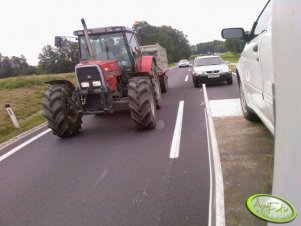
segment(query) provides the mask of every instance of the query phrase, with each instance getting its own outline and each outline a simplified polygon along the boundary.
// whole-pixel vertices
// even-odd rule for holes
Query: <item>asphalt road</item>
[[[0,163],[0,226],[13,225],[117,225],[208,225],[209,195],[209,165],[206,129],[203,105],[203,92],[198,88],[194,88],[188,68],[176,68],[169,71],[169,92],[163,95],[163,106],[158,112],[157,128],[150,131],[138,131],[134,128],[128,111],[108,116],[84,116],[83,121],[83,129],[77,137],[66,139],[61,139],[49,133],[23,148]],[[215,99],[238,98],[238,92],[236,78],[231,86],[224,83],[217,85],[209,85],[207,89],[209,98]],[[179,153],[179,158],[170,158],[170,150],[180,101],[184,101],[183,119]],[[29,138],[26,138],[1,151],[1,156]]]

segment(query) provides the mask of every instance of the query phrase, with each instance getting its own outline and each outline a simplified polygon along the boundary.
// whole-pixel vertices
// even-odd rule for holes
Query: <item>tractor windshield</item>
[[[93,34],[89,35],[91,46],[92,49],[95,55],[96,60],[116,60],[121,62],[122,61],[128,61],[129,63],[129,58],[125,45],[122,33],[116,33],[114,34]],[[84,36],[80,36],[79,39],[81,56],[81,60],[85,60],[89,59],[89,53]]]

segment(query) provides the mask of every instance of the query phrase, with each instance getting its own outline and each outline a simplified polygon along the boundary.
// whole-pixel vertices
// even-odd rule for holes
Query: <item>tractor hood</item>
[[[107,72],[116,71],[120,71],[120,69],[119,65],[116,60],[98,61],[89,60],[85,61],[81,61],[78,65],[77,63],[76,68],[81,67],[94,65],[98,65],[104,73]]]

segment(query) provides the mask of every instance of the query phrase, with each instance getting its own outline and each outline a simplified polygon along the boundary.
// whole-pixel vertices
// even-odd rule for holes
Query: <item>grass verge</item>
[[[228,52],[226,53],[224,53],[220,55],[223,59],[225,61],[229,61],[231,63],[237,63],[240,57],[240,54],[236,53],[238,54]]]
[[[75,78],[74,73],[68,73],[66,74],[43,75],[35,76],[21,76],[10,78],[0,79],[0,143],[5,141],[22,133],[46,121],[45,120],[41,112],[42,108],[41,104],[43,91],[47,85],[45,82],[57,79],[63,79],[71,81],[75,84]],[[4,105],[9,103],[10,104],[20,124],[21,128],[19,129],[15,129],[5,109]]]
[[[14,125],[8,125],[3,128],[0,129],[0,135],[1,133],[0,139],[0,143],[1,143],[19,135],[20,134],[24,132],[41,124],[46,121],[45,117],[43,116],[41,112],[33,116],[28,119],[20,121],[20,129],[16,129],[12,126]]]

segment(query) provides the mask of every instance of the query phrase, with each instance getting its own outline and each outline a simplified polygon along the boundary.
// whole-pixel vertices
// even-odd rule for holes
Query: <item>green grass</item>
[[[171,67],[176,66],[178,64],[176,63],[169,63],[168,66]]]
[[[1,127],[0,132],[1,136],[0,137],[0,143],[1,143],[10,139],[32,128],[41,124],[46,121],[45,117],[43,116],[41,112],[40,112],[26,120],[22,120],[19,122],[21,128],[19,129],[15,129],[12,124],[9,124],[4,127]]]
[[[225,61],[229,61],[231,63],[237,63],[240,57],[240,54],[236,54],[228,52],[229,53],[224,53],[220,55],[223,59]]]
[[[19,134],[40,124],[45,121],[44,117],[43,117],[41,112],[42,108],[41,106],[42,96],[44,90],[47,85],[45,82],[57,79],[63,79],[71,81],[75,85],[75,77],[73,73],[66,74],[45,75],[33,76],[22,76],[4,79],[0,79],[0,143],[5,141]],[[10,119],[4,107],[5,104],[10,104],[20,124],[21,128],[17,129],[14,128]]]

